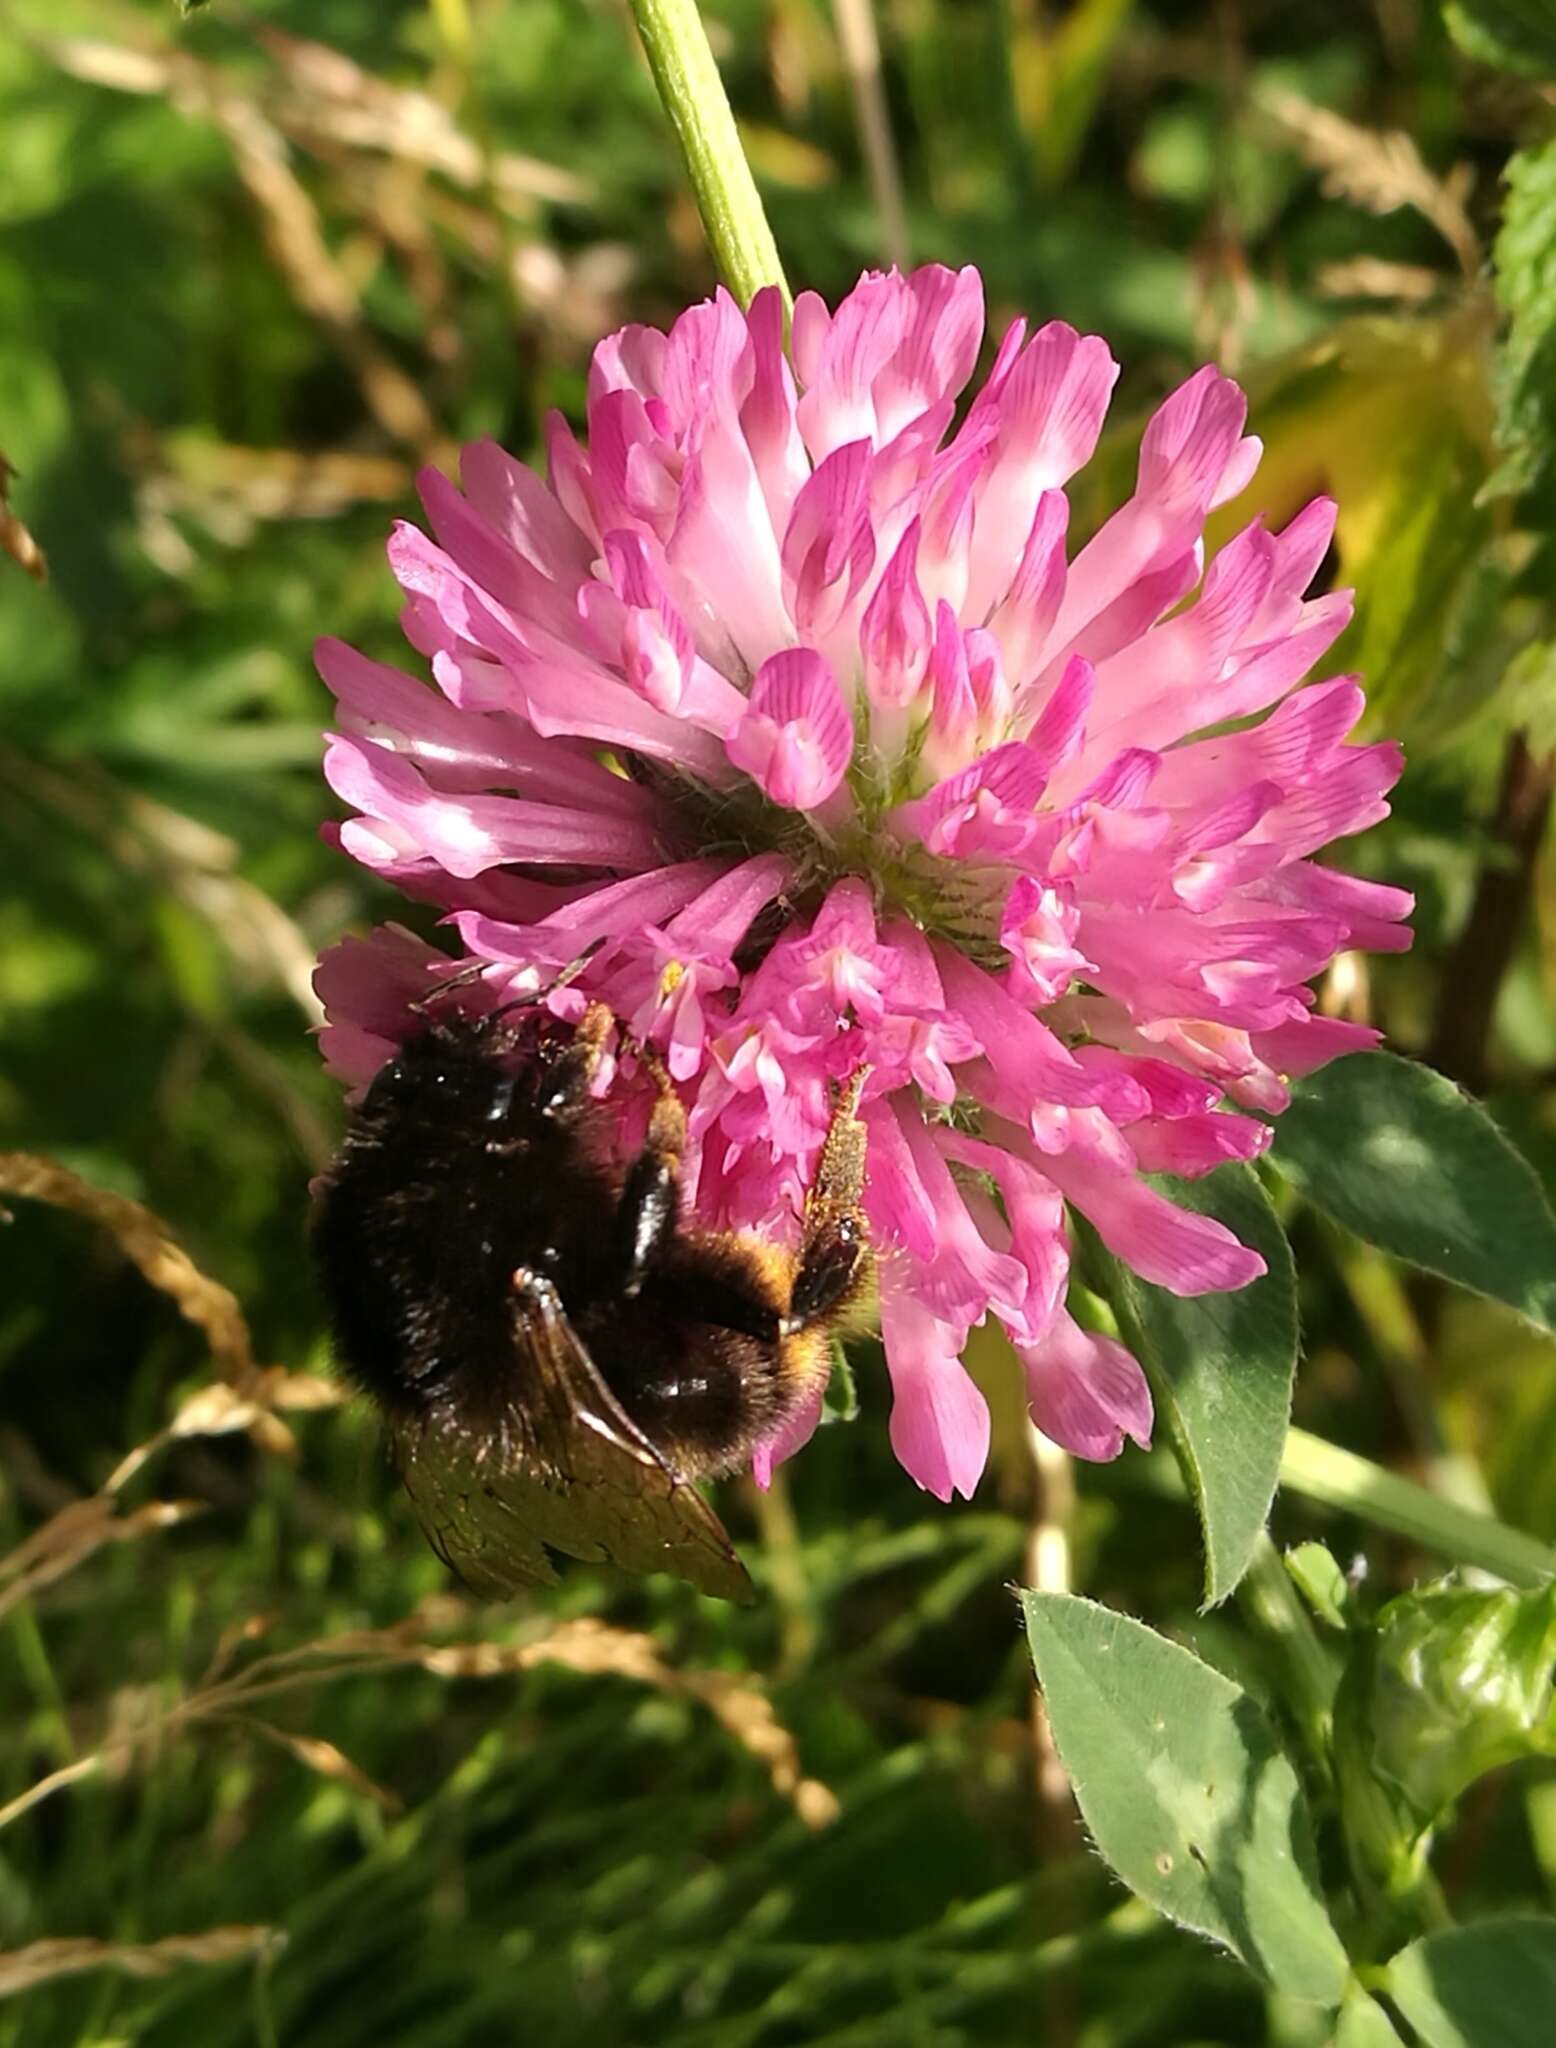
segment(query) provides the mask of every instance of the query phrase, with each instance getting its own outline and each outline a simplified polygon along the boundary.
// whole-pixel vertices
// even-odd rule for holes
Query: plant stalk
[[[1486,1514],[1467,1509],[1322,1438],[1293,1427],[1289,1434],[1279,1474],[1283,1487],[1405,1537],[1459,1563],[1479,1567],[1517,1585],[1538,1586],[1556,1577],[1556,1550]]]
[[[1332,1776],[1333,1703],[1338,1674],[1337,1664],[1328,1656],[1275,1545],[1266,1534],[1260,1538],[1236,1597],[1268,1641],[1284,1669],[1286,1701],[1314,1765],[1327,1777]]]
[[[677,137],[712,254],[722,277],[743,309],[764,286],[777,285],[787,314],[792,302],[771,230],[741,145],[729,103],[694,0],[631,0],[632,11],[661,101]]]

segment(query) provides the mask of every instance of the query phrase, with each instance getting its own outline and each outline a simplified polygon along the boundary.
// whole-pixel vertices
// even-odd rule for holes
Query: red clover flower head
[[[701,1222],[793,1236],[840,1078],[867,1064],[868,1190],[897,1457],[930,1492],[971,1494],[987,1458],[989,1414],[959,1359],[970,1330],[992,1313],[1021,1359],[1036,1425],[1072,1453],[1096,1460],[1149,1437],[1152,1402],[1135,1358],[1067,1312],[1071,1208],[1141,1277],[1183,1296],[1243,1287],[1264,1267],[1222,1224],[1174,1205],[1144,1174],[1198,1175],[1264,1150],[1288,1083],[1376,1034],[1316,1013],[1311,981],[1343,948],[1402,949],[1408,896],[1313,862],[1317,850],[1382,818],[1402,761],[1394,744],[1346,745],[1364,698],[1350,676],[1302,684],[1351,616],[1348,593],[1304,597],[1329,544],[1336,508],[1316,499],[1276,535],[1254,521],[1205,562],[1206,515],[1244,489],[1260,457],[1237,386],[1207,366],[1172,393],[1145,429],[1134,495],[1072,554],[1065,485],[1093,454],[1118,370],[1105,344],[1061,324],[1012,326],[957,423],[985,330],[978,272],[865,275],[833,313],[810,292],[796,302],[788,356],[776,290],[741,311],[724,292],[660,330],[632,325],[600,343],[589,376],[586,442],[552,419],[545,480],[486,440],[464,450],[461,489],[433,470],[421,478],[431,536],[402,525],[389,544],[407,639],[430,667],[432,686],[326,639],[317,657],[340,708],[325,773],[352,815],[338,830],[345,851],[411,896],[437,905],[496,990],[533,988],[594,947],[559,1011],[599,998],[662,1054],[692,1113],[686,1199]],[[324,956],[325,1054],[341,1077],[361,1085],[417,1022],[411,1003],[458,964],[390,926]],[[757,1453],[759,1479],[809,1436],[815,1413]]]

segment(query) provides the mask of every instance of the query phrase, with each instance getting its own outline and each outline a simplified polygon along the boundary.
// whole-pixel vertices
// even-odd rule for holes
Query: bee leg
[[[585,1106],[617,1019],[604,1003],[591,1003],[581,1017],[568,1044],[551,1062],[536,1096],[539,1113],[553,1117]]]
[[[869,1276],[871,1252],[861,1207],[867,1147],[866,1132],[857,1112],[869,1069],[859,1067],[840,1091],[806,1205],[804,1231],[783,1334],[790,1335],[833,1315],[859,1293]]]
[[[681,1164],[686,1142],[686,1112],[670,1076],[656,1052],[630,1039],[631,1048],[654,1082],[657,1092],[644,1147],[628,1170],[619,1199],[616,1220],[616,1263],[622,1292],[630,1298],[641,1292],[644,1281],[675,1235],[679,1221]]]

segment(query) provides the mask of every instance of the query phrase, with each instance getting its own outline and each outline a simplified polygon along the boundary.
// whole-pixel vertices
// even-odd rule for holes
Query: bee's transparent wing
[[[632,1572],[670,1571],[708,1594],[743,1602],[753,1597],[750,1581],[718,1518],[694,1487],[677,1477],[632,1422],[606,1386],[548,1283],[536,1278],[515,1287],[516,1342],[525,1358],[524,1391],[494,1429],[476,1435],[438,1412],[398,1427],[395,1437],[400,1471],[430,1543],[473,1592],[504,1599],[522,1586],[557,1582],[549,1550],[592,1562],[610,1561]]]

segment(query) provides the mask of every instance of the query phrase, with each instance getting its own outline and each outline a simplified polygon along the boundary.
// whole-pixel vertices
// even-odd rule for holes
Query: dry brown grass
[[[9,504],[9,483],[16,470],[0,450],[0,552],[7,554],[25,571],[38,582],[47,580],[47,563],[43,552],[34,537]]]
[[[705,1706],[737,1744],[762,1763],[775,1789],[810,1827],[826,1826],[838,1809],[829,1788],[805,1776],[792,1735],[783,1727],[761,1685],[747,1676],[678,1669],[665,1660],[652,1637],[587,1618],[561,1622],[521,1641],[441,1641],[440,1631],[468,1616],[465,1602],[444,1598],[388,1629],[353,1631],[249,1658],[245,1653],[268,1633],[269,1620],[255,1615],[223,1637],[202,1679],[182,1697],[126,1725],[110,1725],[98,1746],[30,1785],[0,1809],[1,1830],[57,1792],[133,1763],[195,1727],[232,1727],[280,1746],[299,1763],[392,1811],[397,1801],[332,1743],[255,1716],[255,1706],[306,1689],[352,1677],[415,1667],[445,1678],[497,1678],[553,1663],[584,1674],[619,1677]],[[337,1405],[342,1392],[333,1381],[257,1364],[245,1317],[232,1292],[200,1271],[160,1219],[142,1205],[91,1185],[57,1163],[27,1153],[0,1154],[0,1192],[51,1203],[106,1229],[127,1258],[205,1334],[222,1377],[185,1399],[160,1431],[125,1455],[96,1495],[66,1503],[0,1562],[0,1614],[55,1583],[104,1548],[174,1526],[203,1509],[197,1500],[152,1500],[127,1509],[121,1494],[161,1450],[182,1439],[244,1431],[266,1452],[292,1454],[297,1444],[280,1413]]]
[[[1382,215],[1408,206],[1429,222],[1451,248],[1466,279],[1478,276],[1484,256],[1466,207],[1473,184],[1473,171],[1462,163],[1440,178],[1428,168],[1413,140],[1405,131],[1368,129],[1289,90],[1267,85],[1256,94],[1254,103],[1308,162],[1323,174],[1324,191]]]
[[[57,1979],[106,1968],[141,1980],[162,1977],[187,1964],[217,1966],[255,1958],[275,1949],[283,1939],[277,1930],[264,1926],[226,1926],[143,1944],[114,1943],[83,1937],[41,1940],[0,1955],[0,1998],[13,1996]]]

